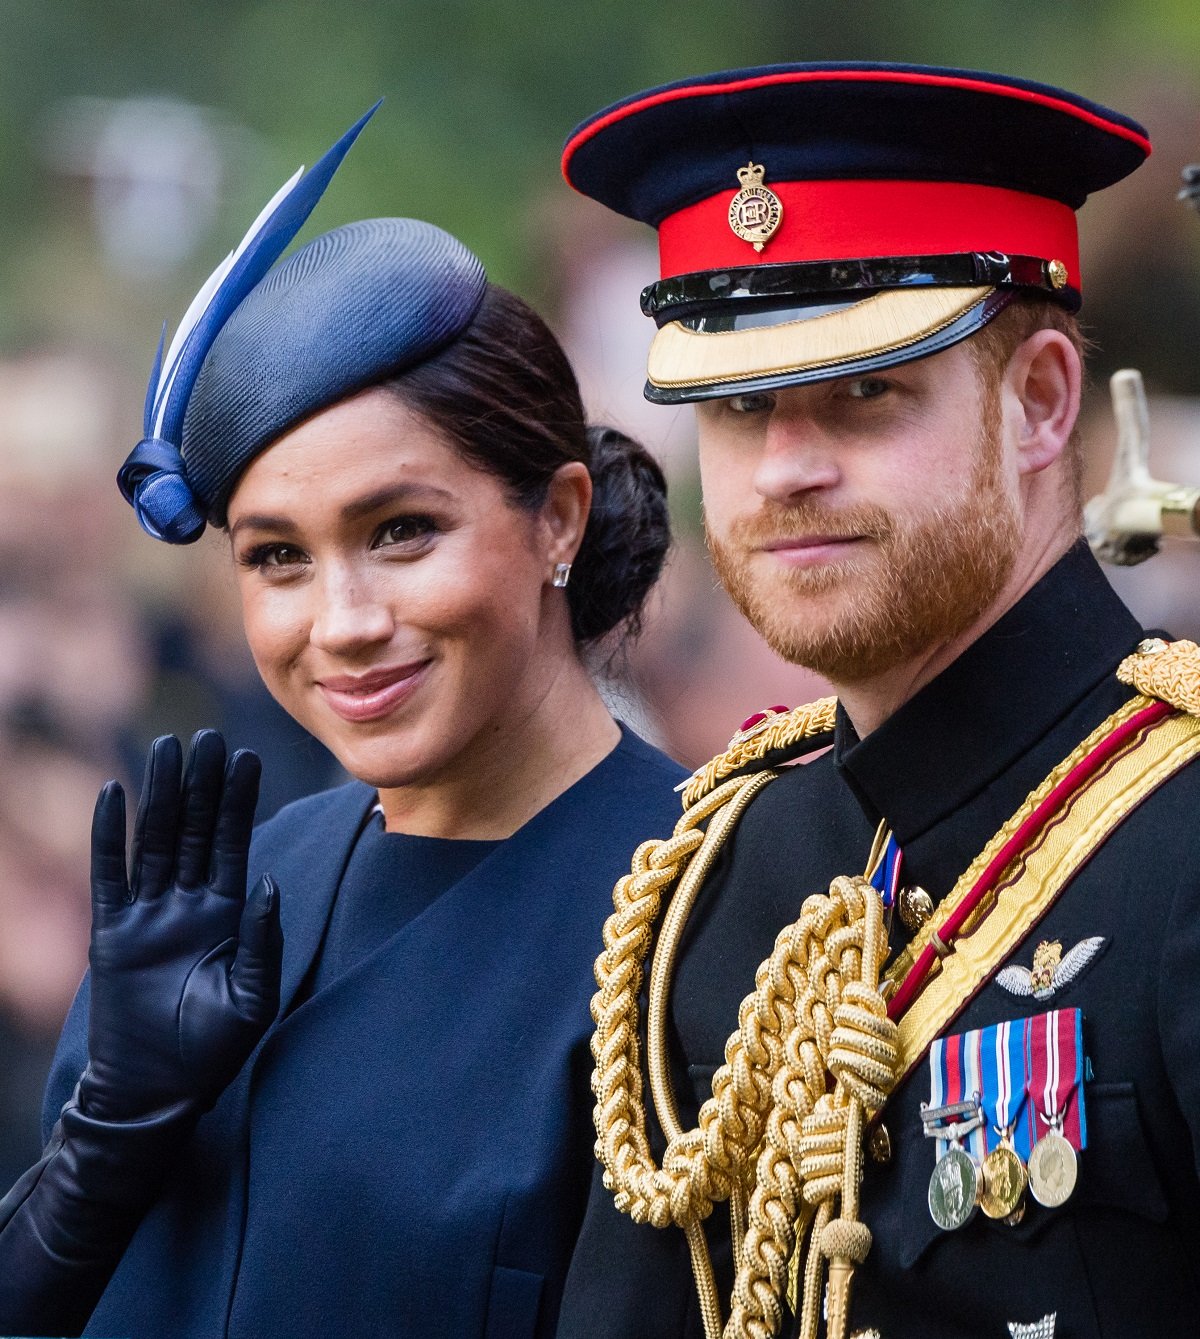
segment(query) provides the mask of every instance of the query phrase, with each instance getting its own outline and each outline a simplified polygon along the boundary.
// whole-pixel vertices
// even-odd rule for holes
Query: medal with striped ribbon
[[[894,835],[888,831],[882,854],[875,864],[870,876],[870,882],[880,894],[884,908],[889,911],[895,906],[899,887],[900,872],[902,867],[902,851]]]
[[[1047,1207],[1058,1207],[1067,1202],[1078,1180],[1078,1152],[1086,1147],[1086,1120],[1083,1093],[1084,1056],[1082,1041],[1082,1015],[1079,1009],[1053,1011],[1028,1020],[1026,1027],[1026,1084],[1032,1119],[1027,1123],[1038,1136],[1028,1158],[1030,1190],[1037,1202]]]
[[[966,1224],[973,1216],[982,1191],[981,1160],[986,1154],[986,1137],[980,1099],[981,1063],[977,1032],[936,1039],[930,1050],[931,1104],[921,1107],[925,1134],[935,1139],[935,1165],[929,1184],[927,1199],[932,1218],[944,1230],[954,1230]]]
[[[991,1218],[1017,1222],[1023,1214],[1023,1200],[1028,1178],[1021,1152],[1029,1153],[1027,1134],[1019,1119],[1026,1102],[1024,1026],[1007,1021],[983,1029],[979,1035],[983,1077],[982,1095],[985,1113],[989,1118],[990,1128],[985,1132],[989,1150],[982,1164],[984,1187],[981,1196],[981,1209]]]

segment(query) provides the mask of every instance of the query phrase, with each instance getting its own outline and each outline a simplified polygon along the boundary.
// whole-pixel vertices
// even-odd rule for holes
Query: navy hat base
[[[387,218],[352,222],[319,236],[274,268],[244,299],[212,345],[187,406],[182,446],[188,477],[213,523],[224,524],[227,501],[248,463],[284,433],[317,412],[433,356],[467,329],[485,295],[488,282],[481,263],[461,242],[434,225],[413,219]]]
[[[563,152],[563,174],[575,189],[626,215],[657,227],[666,216],[727,186],[736,188],[735,171],[748,160],[766,164],[773,180],[851,179],[986,182],[1059,200],[1076,210],[1089,193],[1114,183],[1136,168],[1150,151],[1146,131],[1137,121],[1068,91],[1040,83],[982,71],[905,64],[852,61],[801,63],[722,71],[636,93],[596,113],[570,132]]]

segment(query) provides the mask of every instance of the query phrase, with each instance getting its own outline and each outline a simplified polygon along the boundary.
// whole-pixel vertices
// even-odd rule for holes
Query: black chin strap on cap
[[[672,276],[651,284],[642,292],[642,312],[660,324],[686,318],[694,312],[760,306],[777,308],[791,298],[799,303],[840,298],[853,302],[875,291],[898,288],[939,287],[1011,287],[1039,290],[1073,312],[1080,308],[1081,294],[1055,262],[1034,257],[994,252],[973,252],[944,255],[891,257],[769,264]]]
[[[133,508],[143,530],[152,537],[173,544],[189,544],[199,539],[206,527],[206,520],[188,482],[182,455],[174,445],[159,438],[148,438],[141,441],[129,455],[118,473],[117,480],[120,491]]]

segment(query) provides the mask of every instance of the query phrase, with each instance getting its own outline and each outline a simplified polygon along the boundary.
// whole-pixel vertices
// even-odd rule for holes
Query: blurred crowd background
[[[952,0],[933,6],[922,0],[604,0],[600,3],[370,0],[339,6],[308,0],[52,0],[0,1],[0,881],[0,1191],[36,1155],[39,1094],[57,1029],[83,969],[86,954],[88,829],[95,789],[112,774],[136,788],[144,748],[155,734],[213,724],[266,759],[263,817],[288,799],[338,779],[337,766],[265,697],[244,648],[222,536],[180,553],[142,537],[112,482],[117,465],[138,438],[145,379],[162,322],[176,322],[197,286],[278,185],[383,94],[388,99],[301,237],[368,215],[409,213],[444,225],[481,255],[493,279],[517,290],[546,314],[574,357],[592,415],[637,434],[658,453],[669,474],[678,545],[640,642],[614,665],[616,707],[689,765],[720,749],[741,718],[765,703],[795,704],[823,691],[818,680],[773,658],[718,593],[703,549],[690,411],[649,407],[640,396],[650,328],[637,309],[639,289],[657,275],[652,235],[571,194],[557,174],[560,145],[573,124],[606,103],[647,86],[709,70],[798,59],[885,59],[998,70],[1063,85],[1130,114],[1148,127],[1157,149],[1146,168],[1084,208],[1085,323],[1096,347],[1086,415],[1093,492],[1104,482],[1114,438],[1106,376],[1122,365],[1141,368],[1151,397],[1152,467],[1159,477],[1200,483],[1200,217],[1175,199],[1182,167],[1200,158],[1200,9],[1193,0]],[[1200,636],[1200,547],[1179,542],[1142,567],[1117,571],[1113,581],[1147,622]]]

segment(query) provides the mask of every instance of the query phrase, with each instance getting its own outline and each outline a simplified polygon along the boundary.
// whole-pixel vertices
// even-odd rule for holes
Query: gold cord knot
[[[822,1254],[827,1258],[843,1257],[859,1265],[865,1261],[872,1243],[872,1235],[867,1225],[857,1220],[839,1218],[829,1221],[822,1230],[819,1244]]]
[[[799,1167],[805,1201],[814,1207],[840,1194],[845,1171],[847,1134],[849,1111],[847,1106],[834,1106],[831,1094],[825,1094],[818,1100],[816,1110],[802,1122]]]
[[[833,1012],[834,1027],[827,1063],[837,1080],[857,1097],[872,1114],[883,1107],[897,1080],[900,1061],[897,1025],[888,1017],[886,1004],[877,988],[868,988],[860,982],[850,982],[844,987],[841,1001]]]

